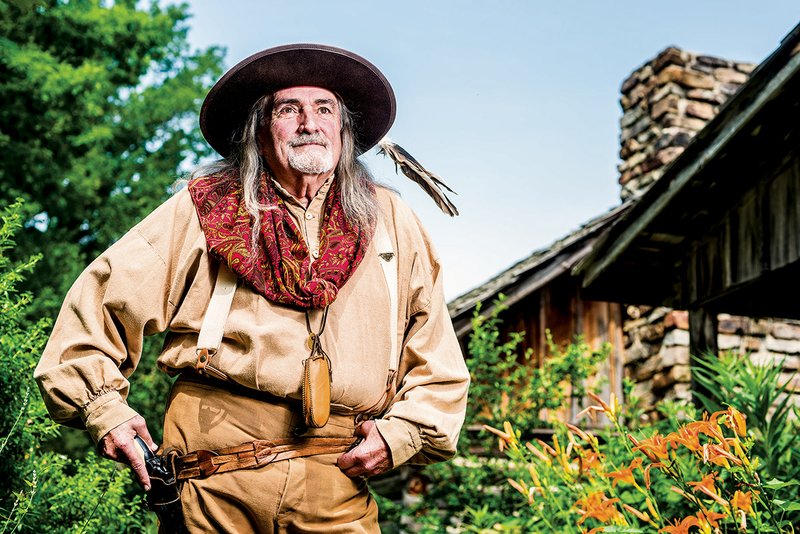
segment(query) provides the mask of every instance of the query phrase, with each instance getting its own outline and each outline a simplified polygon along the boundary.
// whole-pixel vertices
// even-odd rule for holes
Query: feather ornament
[[[458,209],[447,196],[444,189],[454,194],[458,194],[444,182],[439,176],[423,167],[413,156],[400,146],[392,141],[388,137],[384,137],[378,144],[379,148],[378,153],[387,157],[395,163],[396,171],[400,171],[407,177],[418,184],[436,203],[445,214],[452,216],[458,215]]]

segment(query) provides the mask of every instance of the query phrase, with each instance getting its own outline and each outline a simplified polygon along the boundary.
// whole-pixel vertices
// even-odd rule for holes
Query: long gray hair
[[[198,167],[192,171],[191,178],[222,173],[237,173],[242,184],[245,206],[253,222],[253,239],[260,233],[260,212],[275,207],[265,205],[259,202],[259,190],[262,173],[269,177],[270,172],[263,159],[258,144],[258,133],[261,127],[268,127],[274,100],[272,95],[264,95],[253,105],[243,126],[235,136],[231,154],[226,158]],[[338,95],[336,97],[340,112],[342,145],[341,155],[334,173],[340,185],[343,210],[349,223],[363,229],[371,226],[376,222],[378,206],[372,190],[375,185],[375,180],[366,166],[356,158],[358,148],[355,137],[353,115]]]

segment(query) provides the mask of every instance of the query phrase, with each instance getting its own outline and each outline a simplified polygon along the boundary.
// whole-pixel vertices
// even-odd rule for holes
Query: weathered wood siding
[[[791,158],[763,180],[758,180],[753,187],[745,191],[720,218],[718,223],[699,235],[692,244],[689,255],[687,277],[688,281],[686,301],[691,309],[714,304],[715,299],[726,298],[736,291],[763,280],[765,275],[789,267],[797,268],[800,261],[800,158],[794,153]],[[758,309],[754,307],[751,313],[758,316],[780,315],[769,309]],[[778,301],[782,297],[781,293],[774,295]]]

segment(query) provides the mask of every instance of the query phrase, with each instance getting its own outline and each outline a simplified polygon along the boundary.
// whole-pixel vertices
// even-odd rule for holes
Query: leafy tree
[[[25,286],[37,296],[29,312],[34,316],[53,316],[74,278],[94,257],[165,199],[182,163],[192,163],[209,153],[196,125],[196,111],[211,81],[220,74],[221,49],[190,51],[187,41],[187,4],[160,6],[157,0],[140,9],[135,0],[15,0],[0,0],[0,141],[0,206],[22,197],[24,228],[17,236],[16,259],[38,252],[44,253],[39,265]]]

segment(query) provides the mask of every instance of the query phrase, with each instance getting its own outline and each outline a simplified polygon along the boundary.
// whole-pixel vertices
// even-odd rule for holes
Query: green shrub
[[[0,379],[0,403],[4,408],[0,412],[0,481],[0,532],[42,532],[71,533],[140,532],[153,528],[153,519],[141,505],[140,490],[132,481],[127,468],[90,454],[84,459],[72,459],[46,450],[46,442],[59,438],[60,428],[50,420],[32,377],[35,366],[46,341],[47,321],[42,320],[32,323],[25,319],[26,308],[31,304],[31,295],[18,293],[16,287],[37,262],[36,257],[20,263],[11,263],[6,252],[14,246],[13,234],[20,226],[20,206],[18,202],[0,213]]]

